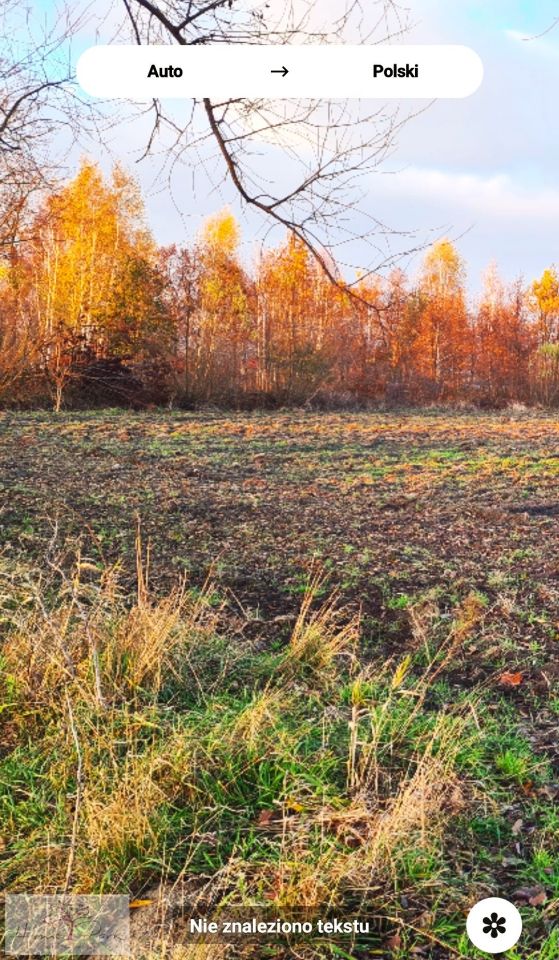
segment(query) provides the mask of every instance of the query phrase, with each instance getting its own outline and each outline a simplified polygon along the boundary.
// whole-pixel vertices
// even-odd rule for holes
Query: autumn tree
[[[64,49],[68,38],[79,23],[79,18],[60,3],[57,13],[47,26],[32,14],[31,8],[17,0],[3,0],[0,10],[0,297],[2,308],[0,314],[0,397],[10,401],[23,387],[27,372],[36,358],[36,341],[22,310],[18,291],[22,277],[19,263],[22,249],[30,239],[33,214],[42,193],[53,185],[58,174],[56,152],[51,144],[56,132],[69,131],[76,119],[78,99],[74,91],[67,86],[70,72]],[[80,123],[87,125],[92,109],[80,104]]]
[[[335,333],[332,306],[338,299],[336,291],[332,290],[303,242],[292,234],[282,246],[266,252],[259,261],[257,281],[258,299],[258,321],[257,352],[261,374],[261,389],[268,393],[278,393],[289,399],[304,399],[328,380],[332,369],[332,346]]]
[[[42,373],[50,387],[55,409],[60,409],[66,387],[74,375],[77,360],[85,355],[141,358],[145,353],[149,335],[161,340],[165,332],[162,298],[158,295],[157,250],[144,224],[142,202],[136,183],[117,166],[107,182],[96,165],[84,161],[74,181],[48,196],[33,221],[33,236],[18,264],[18,273],[26,276],[19,293],[41,355]]]
[[[496,265],[492,264],[485,273],[482,295],[475,317],[475,346],[474,350],[475,380],[474,398],[493,405],[499,405],[515,399],[520,401],[529,399],[529,360],[533,345],[532,331],[526,314],[524,292],[520,283],[507,290],[499,276]]]
[[[536,331],[539,345],[556,343],[559,339],[559,278],[555,266],[545,270],[540,279],[533,282],[531,286],[529,302],[535,317]]]
[[[228,208],[207,220],[196,240],[181,247],[158,248],[145,225],[141,197],[133,178],[118,167],[106,178],[95,164],[83,162],[74,180],[48,193],[31,222],[31,238],[0,263],[0,392],[4,403],[39,403],[47,392],[55,409],[72,402],[131,401],[137,388],[155,401],[246,403],[273,402],[408,402],[472,400],[498,406],[514,400],[537,400],[552,406],[559,402],[559,279],[553,267],[527,289],[521,281],[505,287],[494,266],[487,272],[480,301],[474,309],[466,304],[463,263],[452,243],[441,241],[428,253],[416,286],[398,269],[385,276],[365,273],[349,293],[349,282],[330,283],[306,244],[291,231],[280,245],[260,252],[251,270],[241,254],[239,225]]]
[[[251,284],[239,258],[240,231],[233,215],[228,209],[206,220],[197,246],[200,274],[197,317],[196,354],[196,378],[198,394],[207,399],[211,397],[237,397],[241,393],[252,348],[252,328],[250,314]]]
[[[420,330],[417,342],[418,357],[420,369],[435,398],[446,399],[456,396],[465,377],[470,351],[470,332],[464,294],[464,265],[455,248],[447,239],[435,244],[425,258],[419,285],[419,292],[422,303],[420,318]]]
[[[19,0],[4,0],[0,6],[0,257],[11,257],[16,248],[28,238],[30,218],[41,192],[52,187],[59,173],[53,141],[56,135],[67,145],[74,139],[78,130],[83,134],[89,129],[95,113],[95,108],[83,102],[71,84],[71,72],[67,49],[68,39],[80,28],[83,15],[63,3],[57,4],[56,13],[47,18],[34,16],[30,7]]]
[[[200,286],[202,275],[202,266],[196,248],[179,247],[175,244],[161,249],[159,253],[159,267],[163,280],[163,295],[166,312],[172,328],[173,346],[171,353],[171,373],[169,385],[172,396],[188,403],[194,401],[196,390],[197,360],[199,329]]]
[[[29,374],[37,359],[36,341],[27,318],[21,309],[20,296],[21,275],[19,269],[12,259],[4,261],[0,260],[0,402],[10,404],[19,399],[29,378]]]
[[[418,301],[414,291],[410,288],[408,279],[402,270],[396,268],[390,274],[384,286],[384,297],[379,319],[386,356],[386,395],[392,400],[402,402],[413,396],[416,388],[418,339],[420,334],[421,312],[417,309]]]
[[[546,404],[555,403],[559,397],[559,277],[555,267],[550,267],[544,271],[541,278],[532,284],[529,295],[529,304],[534,317],[534,331],[537,343],[537,350],[534,357],[533,368],[536,384],[537,397]]]

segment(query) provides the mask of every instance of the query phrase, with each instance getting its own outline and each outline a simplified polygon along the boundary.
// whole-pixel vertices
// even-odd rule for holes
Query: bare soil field
[[[7,413],[0,417],[0,479],[1,623],[8,648],[4,696],[8,746],[2,759],[4,842],[15,858],[2,858],[6,886],[51,888],[31,864],[46,857],[53,888],[69,873],[81,889],[118,888],[138,896],[163,879],[219,876],[225,893],[250,889],[250,900],[296,906],[325,903],[321,879],[332,867],[316,834],[319,822],[337,851],[339,904],[365,903],[378,920],[374,945],[324,945],[300,956],[475,957],[463,933],[466,909],[482,895],[500,894],[521,906],[527,932],[519,958],[559,958],[557,930],[559,809],[559,656],[559,420],[555,415],[519,413],[191,413],[157,412]],[[81,593],[71,610],[104,609],[108,571],[118,586],[118,616],[130,634],[132,614],[157,618],[181,581],[191,604],[203,605],[204,636],[192,667],[201,700],[177,680],[177,661],[165,662],[175,625],[161,645],[157,684],[149,670],[125,689],[101,655],[101,686],[118,692],[90,695],[89,736],[102,701],[152,719],[159,732],[144,750],[165,752],[182,722],[208,745],[191,793],[176,770],[163,785],[135,845],[95,836],[87,820],[117,802],[117,794],[93,780],[80,798],[78,843],[69,841],[77,800],[70,759],[54,771],[29,738],[64,728],[64,718],[45,717],[45,669],[16,694],[18,663],[24,663],[21,611],[30,613],[37,650],[45,638],[45,618],[59,617],[69,585],[79,575]],[[418,822],[393,822],[391,838],[379,839],[379,811],[395,816],[411,789],[423,794],[428,837]],[[226,724],[219,737],[231,771],[230,789],[213,772],[212,724]],[[45,825],[58,809],[59,854],[49,861]],[[309,869],[280,882],[276,865],[296,859]],[[246,767],[232,747],[240,737],[251,759],[247,786],[240,786]],[[83,689],[65,694],[77,730]],[[191,635],[200,622],[178,602],[178,620]],[[244,886],[227,875],[232,863],[244,865]],[[356,851],[371,867],[367,884],[354,861]],[[83,651],[65,650],[80,677]],[[36,704],[34,718],[22,723],[26,698]],[[203,789],[208,793],[195,817],[190,810]],[[129,796],[122,769],[118,796]],[[111,632],[103,619],[101,650]],[[277,947],[262,956],[284,956]]]

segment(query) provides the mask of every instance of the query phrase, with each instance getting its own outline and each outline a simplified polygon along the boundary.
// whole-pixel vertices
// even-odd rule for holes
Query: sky
[[[372,200],[398,225],[413,219],[423,226],[445,226],[467,262],[472,289],[478,289],[482,272],[492,259],[508,281],[520,275],[530,280],[559,258],[557,230],[559,219],[559,139],[556,102],[559,76],[559,28],[538,39],[530,39],[546,30],[559,14],[557,3],[546,0],[457,0],[418,0],[410,5],[418,25],[412,33],[415,42],[450,42],[469,44],[481,55],[486,72],[479,92],[464,101],[439,101],[403,131],[395,159],[399,174],[386,179],[387,191],[377,182],[372,188]]]
[[[559,220],[559,139],[556,102],[559,77],[559,26],[542,36],[559,14],[556,0],[406,0],[412,26],[403,43],[457,43],[472,46],[484,61],[485,75],[480,91],[465,100],[437,101],[404,126],[389,160],[362,184],[364,210],[396,231],[414,231],[414,247],[444,236],[454,240],[467,266],[468,286],[475,295],[480,290],[482,273],[494,261],[506,282],[522,276],[529,282],[559,258],[557,231]],[[145,144],[147,124],[136,115],[112,128],[109,152],[90,141],[76,147],[69,165],[78,163],[78,150],[99,159],[107,170],[115,158],[134,170],[145,195],[149,223],[159,243],[190,243],[206,216],[229,204],[241,221],[246,256],[270,236],[267,222],[243,209],[217,161],[175,171],[170,190],[166,178],[161,176],[161,157],[136,162]],[[343,254],[353,264],[369,265],[370,251],[356,242]],[[57,0],[30,0],[38,16],[51,16]],[[73,57],[97,38],[87,29],[74,39]],[[101,0],[117,22],[121,14],[121,0]],[[422,251],[404,262],[412,276],[420,268]],[[269,178],[280,177],[282,162],[277,156],[270,161]],[[110,37],[111,15],[96,40],[105,43]]]

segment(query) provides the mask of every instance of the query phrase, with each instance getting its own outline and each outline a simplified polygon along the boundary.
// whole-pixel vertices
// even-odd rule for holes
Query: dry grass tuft
[[[209,590],[195,595],[182,586],[163,599],[151,598],[144,573],[133,599],[120,593],[116,568],[85,580],[83,573],[94,573],[81,561],[49,606],[42,597],[14,613],[3,651],[2,682],[8,696],[5,714],[22,755],[13,777],[32,798],[28,809],[16,798],[4,822],[19,844],[19,871],[36,890],[126,889],[135,894],[155,878],[202,876],[212,884],[210,911],[221,903],[319,909],[383,897],[396,886],[402,861],[422,853],[436,861],[450,820],[466,801],[456,770],[457,755],[470,734],[471,715],[466,707],[425,711],[426,696],[480,621],[484,611],[477,597],[467,598],[441,641],[432,639],[436,617],[432,604],[412,612],[416,646],[398,662],[358,664],[359,617],[344,615],[335,594],[322,604],[315,601],[325,583],[319,573],[311,579],[288,644],[280,653],[241,649],[242,637],[216,637],[218,615]],[[156,944],[145,956],[216,960],[224,956],[222,945],[198,943],[186,946]],[[8,866],[8,887],[17,886]],[[38,763],[32,777],[26,771],[31,762]]]
[[[160,690],[163,676],[173,671],[176,659],[187,659],[194,646],[205,641],[214,632],[217,614],[208,604],[209,589],[194,596],[181,587],[162,600],[153,600],[143,597],[130,607],[125,596],[119,593],[112,577],[105,577],[96,589],[80,583],[78,568],[71,585],[71,595],[53,609],[40,605],[18,615],[15,627],[10,631],[3,650],[6,671],[16,678],[20,696],[39,709],[59,704],[62,692],[70,689],[81,703],[107,708],[111,704],[133,699],[141,692],[156,697]]]
[[[339,596],[335,593],[321,606],[315,609],[315,600],[324,584],[324,577],[319,571],[311,578],[304,595],[298,616],[291,635],[286,662],[287,666],[297,665],[306,667],[321,683],[328,679],[337,659],[343,656],[352,657],[360,636],[360,619],[357,615],[343,623],[343,612],[339,607]]]
[[[255,694],[245,708],[241,711],[228,731],[224,731],[224,735],[230,738],[232,745],[242,744],[243,749],[250,751],[258,750],[264,753],[267,746],[277,747],[278,741],[282,739],[279,720],[283,713],[289,709],[289,693],[281,688],[268,688]]]

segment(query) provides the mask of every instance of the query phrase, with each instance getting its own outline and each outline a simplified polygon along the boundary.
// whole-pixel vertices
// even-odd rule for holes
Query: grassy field
[[[476,957],[464,933],[467,909],[482,896],[501,895],[519,904],[526,932],[511,960],[559,959],[559,807],[559,659],[559,419],[544,414],[241,414],[111,411],[79,414],[3,414],[0,420],[0,587],[2,734],[0,789],[2,887],[15,891],[125,891],[140,899],[158,883],[186,890],[211,912],[224,900],[251,907],[308,907],[374,918],[371,942],[301,945],[285,957]],[[177,958],[216,960],[229,954],[220,944],[175,948]],[[283,957],[280,947],[260,947],[246,956]]]

